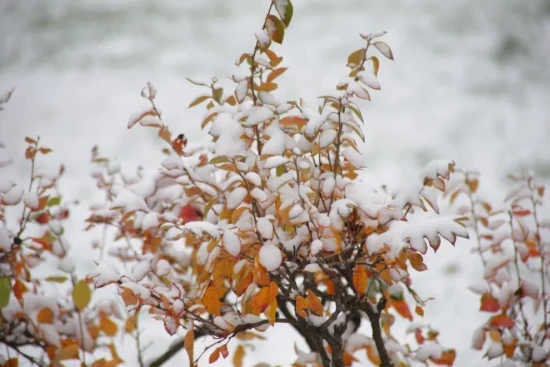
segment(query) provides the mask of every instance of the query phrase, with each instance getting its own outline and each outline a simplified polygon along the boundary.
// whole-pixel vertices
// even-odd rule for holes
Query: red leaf
[[[496,299],[489,293],[484,293],[481,298],[480,312],[481,311],[492,312],[496,312],[501,309],[500,308]]]
[[[191,204],[187,204],[180,209],[179,217],[182,219],[183,223],[185,223],[199,220],[200,218],[197,211],[196,210]]]
[[[489,325],[489,326],[494,327],[510,328],[514,326],[515,324],[514,320],[513,320],[508,316],[505,314],[500,314],[491,318]]]

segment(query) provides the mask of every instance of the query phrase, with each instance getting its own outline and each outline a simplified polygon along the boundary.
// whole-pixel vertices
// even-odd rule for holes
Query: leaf
[[[37,142],[37,141],[29,137],[25,137],[24,141],[29,144],[36,144]]]
[[[132,333],[137,327],[137,314],[135,314],[133,315],[128,317],[125,322],[125,329],[126,333]]]
[[[264,287],[250,299],[249,303],[251,311],[250,312],[256,315],[264,312],[271,303],[276,297],[278,292],[278,288],[275,282],[271,282],[269,287]]]
[[[221,103],[221,99],[223,95],[223,88],[214,88],[212,91],[212,96],[215,101],[219,103]]]
[[[5,361],[2,365],[2,367],[19,367],[19,360],[16,358],[12,358],[10,359]]]
[[[80,310],[84,309],[90,302],[92,293],[90,288],[88,284],[85,280],[81,280],[75,284],[72,294],[72,298],[76,308]]]
[[[312,291],[308,291],[306,299],[308,305],[308,309],[316,315],[320,317],[323,313],[323,306],[320,300]]]
[[[288,68],[286,67],[281,67],[270,72],[266,79],[267,82],[271,82],[278,77],[284,73]]]
[[[61,204],[61,197],[53,197],[48,200],[47,205],[48,207],[57,206]]]
[[[159,128],[158,136],[163,139],[163,140],[169,144],[171,144],[171,134],[168,128],[168,127],[165,126],[160,129]]]
[[[424,315],[424,311],[422,307],[417,305],[415,308],[415,313],[420,316],[423,317]]]
[[[274,1],[276,10],[281,18],[286,27],[288,27],[291,21],[293,14],[293,6],[290,0],[276,0]]]
[[[65,276],[50,276],[44,279],[46,280],[46,281],[58,283],[63,283],[67,281],[69,279]]]
[[[514,319],[513,321],[510,317],[505,314],[500,314],[491,318],[489,325],[489,326],[493,327],[512,328],[515,324]]]
[[[184,338],[184,347],[187,352],[190,366],[194,366],[194,343],[195,339],[193,330],[189,330],[186,334]]]
[[[366,349],[366,353],[369,360],[376,366],[380,366],[381,364],[381,360],[378,352],[376,348],[372,345],[367,345]]]
[[[477,190],[479,186],[479,180],[476,178],[470,178],[465,181],[470,191],[470,192],[475,193]]]
[[[408,306],[407,302],[403,299],[396,299],[390,298],[391,300],[391,304],[398,313],[403,317],[408,319],[412,321],[412,315]]]
[[[199,96],[192,101],[187,108],[191,108],[198,105],[211,98],[212,98],[212,96],[205,94]]]
[[[363,60],[365,56],[365,50],[366,49],[362,48],[351,53],[348,57],[348,67],[353,66],[358,66]]]
[[[259,91],[272,92],[270,91],[276,90],[278,86],[276,83],[271,82],[267,82],[262,84],[256,89]]]
[[[379,41],[378,41],[373,44],[387,59],[394,60],[393,55],[393,54],[390,48],[386,43]]]
[[[481,300],[480,311],[492,312],[496,312],[500,310],[500,306],[498,305],[498,301],[491,294],[486,292],[482,295]]]
[[[367,287],[367,280],[368,276],[367,271],[365,266],[357,265],[356,265],[353,272],[353,276],[352,278],[354,287],[357,294],[358,298],[362,298],[364,295],[366,291]]]
[[[52,323],[54,318],[54,314],[52,310],[48,307],[44,307],[38,312],[37,317],[37,322],[41,323],[50,324]]]
[[[72,359],[79,359],[79,348],[78,344],[74,343],[72,343],[65,346],[56,353],[55,358],[56,361]]]
[[[39,152],[45,155],[50,153],[54,151],[53,150],[49,148],[43,147],[41,148],[39,148]]]
[[[277,305],[277,300],[275,297],[270,303],[264,313],[264,314],[272,327],[275,323],[276,318],[278,303]]]
[[[217,316],[219,316],[221,308],[220,295],[217,290],[213,284],[208,286],[202,298],[202,303],[210,314]]]
[[[210,354],[209,359],[209,363],[211,364],[215,362],[219,359],[220,353],[220,347],[218,347]]]
[[[373,65],[373,73],[377,76],[379,69],[380,63],[379,59],[375,56],[372,56],[367,60],[371,60]]]
[[[453,349],[448,349],[450,350],[446,350],[441,353],[441,357],[437,359],[431,358],[430,358],[435,364],[451,366],[453,365],[456,357],[456,351]]]
[[[242,345],[238,345],[233,353],[233,358],[232,360],[234,367],[241,367],[243,366],[243,362],[245,355],[245,350],[243,346]],[[240,332],[238,335],[241,334]]]
[[[100,319],[99,327],[106,335],[111,336],[115,336],[118,330],[118,325],[110,319],[110,318],[103,314],[101,314]]]
[[[2,277],[0,277],[0,309],[6,307],[9,303],[10,298],[11,294],[11,284],[10,279],[6,276]]]
[[[27,286],[19,279],[17,277],[14,282],[12,290],[14,295],[17,299],[22,306],[23,304],[23,293],[27,292],[28,290]]]
[[[514,216],[527,216],[532,214],[531,210],[524,209],[522,210],[514,210],[513,212]]]
[[[285,26],[283,22],[277,17],[273,15],[268,15],[266,19],[265,26],[266,29],[270,35],[272,41],[277,43],[282,44],[284,37],[284,32]]]
[[[307,306],[307,303],[305,298],[301,296],[297,296],[296,299],[296,314],[302,317],[302,318],[306,318],[307,316],[306,310]]]

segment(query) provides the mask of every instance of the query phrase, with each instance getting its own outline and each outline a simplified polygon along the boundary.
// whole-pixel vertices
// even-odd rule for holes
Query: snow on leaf
[[[271,169],[281,165],[285,164],[290,161],[286,158],[282,156],[274,156],[266,159],[264,166],[267,169]]]
[[[39,208],[39,199],[36,193],[28,192],[23,195],[23,201],[27,207],[31,208],[31,209],[35,210]]]
[[[380,89],[380,84],[375,74],[371,72],[363,71],[365,72],[361,72],[356,76],[358,76],[360,81],[367,86],[373,89],[378,90]]]
[[[332,129],[325,129],[321,134],[319,138],[319,145],[321,149],[323,149],[327,147],[331,144],[332,144],[335,139],[337,135],[337,131]]]
[[[142,230],[148,230],[152,228],[157,228],[159,225],[159,214],[155,212],[150,212],[144,215],[141,225]]]
[[[271,239],[273,236],[273,226],[269,219],[263,217],[258,219],[257,224],[257,228],[261,236],[265,239]]]
[[[261,248],[259,252],[259,256],[260,264],[264,267],[269,271],[273,271],[279,268],[282,262],[282,257],[280,249],[276,246],[272,244],[264,244]]]
[[[223,236],[222,243],[224,247],[228,253],[235,257],[239,255],[241,248],[241,241],[239,237],[232,231],[230,230],[226,230]]]
[[[2,198],[2,203],[5,205],[16,205],[20,203],[25,192],[24,188],[20,185],[16,185],[6,192]]]
[[[292,18],[293,14],[293,6],[290,0],[275,0],[275,7],[284,24],[288,27]]]
[[[247,190],[245,188],[241,187],[237,187],[227,195],[227,207],[230,209],[234,209],[238,207],[243,201],[244,199],[248,194]]]
[[[379,41],[378,41],[373,44],[387,59],[393,60],[393,54],[390,48],[386,43]]]
[[[139,211],[149,212],[149,209],[143,198],[138,195],[134,192],[130,190],[125,188],[121,188],[112,204],[110,208],[112,210],[117,209],[121,209],[124,213],[141,210]]]
[[[247,119],[244,124],[245,126],[250,127],[255,126],[268,120],[274,117],[273,111],[265,106],[260,107],[254,107],[251,109]]]
[[[349,148],[343,150],[342,154],[346,160],[358,168],[362,168],[366,167],[365,163],[364,162],[364,157],[358,152],[353,149]]]

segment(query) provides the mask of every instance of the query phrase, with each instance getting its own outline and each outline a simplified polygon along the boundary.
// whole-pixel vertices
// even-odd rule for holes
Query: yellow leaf
[[[272,91],[276,89],[277,89],[278,85],[275,83],[271,82],[267,82],[262,84],[256,89],[259,91],[271,92]]]
[[[72,294],[72,296],[76,309],[80,310],[84,309],[89,303],[91,299],[91,290],[89,286],[85,280],[81,280],[75,284]]]
[[[137,325],[137,314],[129,317],[128,318],[125,323],[125,330],[127,333],[131,333],[136,329]]]

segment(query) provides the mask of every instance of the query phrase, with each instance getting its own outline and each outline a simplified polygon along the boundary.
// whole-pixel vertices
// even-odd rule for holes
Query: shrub
[[[128,129],[138,125],[153,128],[166,144],[164,159],[156,175],[146,175],[139,169],[133,178],[120,172],[120,164],[101,155],[97,146],[92,149],[92,177],[105,198],[105,205],[91,206],[86,231],[103,231],[103,241],[94,245],[97,267],[84,279],[78,279],[67,253],[69,244],[64,235],[64,223],[69,217],[72,203],[64,201],[58,189],[64,166],[54,176],[36,172],[36,160],[52,151],[37,138],[28,138],[25,156],[31,167],[29,183],[23,184],[4,178],[0,182],[0,296],[1,318],[0,341],[7,351],[3,366],[16,366],[21,358],[37,365],[57,366],[74,359],[95,367],[122,365],[114,338],[123,333],[135,338],[139,365],[159,366],[183,347],[192,366],[231,356],[234,366],[243,366],[249,340],[264,341],[262,332],[278,324],[290,324],[308,345],[309,351],[298,350],[295,365],[348,366],[357,361],[357,352],[363,351],[372,365],[388,367],[422,364],[453,365],[457,351],[438,342],[438,332],[420,321],[427,300],[416,293],[409,273],[427,270],[423,256],[427,251],[473,234],[484,269],[484,278],[471,289],[481,296],[480,310],[491,315],[473,336],[472,348],[486,349],[486,359],[500,358],[503,366],[548,366],[549,329],[548,302],[548,245],[544,240],[550,224],[537,214],[545,191],[532,176],[514,177],[518,184],[498,209],[477,197],[478,174],[456,168],[453,161],[439,160],[428,163],[417,179],[395,194],[370,185],[360,176],[365,164],[360,152],[363,118],[358,102],[380,88],[377,77],[383,59],[394,60],[390,47],[381,40],[385,33],[361,34],[362,46],[347,57],[348,75],[338,83],[336,94],[320,97],[316,108],[300,101],[281,101],[275,94],[278,79],[286,70],[274,44],[281,44],[293,13],[290,0],[272,0],[252,53],[241,54],[236,63],[242,73],[231,77],[234,87],[224,89],[218,80],[190,82],[204,90],[188,107],[206,106],[201,128],[210,130],[211,145],[190,144],[184,134],[170,131],[156,105],[156,89],[149,82],[140,94],[150,105],[129,118]],[[138,312],[143,309],[164,325],[169,335],[185,330],[184,338],[150,363],[143,361]],[[115,287],[125,307],[124,312],[113,300],[92,300],[92,288]],[[406,340],[395,337],[395,320],[409,320]],[[194,341],[203,336],[212,341],[199,356],[194,354]],[[450,214],[439,213],[442,201],[452,209]],[[113,243],[106,241],[108,232],[115,235]],[[2,158],[0,164],[10,164],[10,160]],[[236,339],[232,352],[227,346]],[[11,92],[0,101],[7,102]]]

